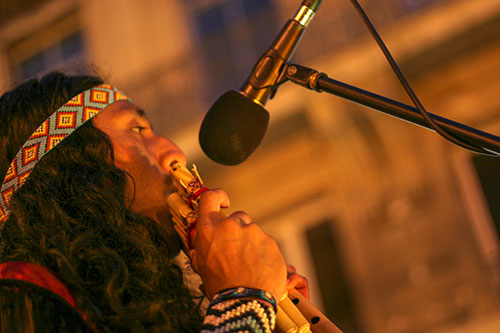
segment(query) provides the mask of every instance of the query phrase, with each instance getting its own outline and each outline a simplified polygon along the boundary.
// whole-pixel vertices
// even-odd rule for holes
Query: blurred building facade
[[[210,185],[227,189],[234,209],[244,209],[279,242],[289,262],[310,278],[312,299],[347,332],[494,332],[499,330],[499,259],[500,210],[497,198],[499,162],[468,153],[425,130],[330,95],[314,93],[286,83],[267,107],[271,114],[271,124],[263,143],[247,161],[236,167],[219,166],[205,158],[197,145],[197,133],[203,114],[222,92],[239,87],[286,20],[295,13],[300,1],[278,0],[85,0],[49,0],[27,1],[1,0],[0,8],[0,91],[6,91],[17,82],[57,68],[72,73],[96,72],[126,92],[147,111],[157,131],[179,143]],[[500,34],[500,3],[496,0],[360,0],[428,111],[492,133],[500,133]],[[328,76],[406,103],[410,103],[348,1],[324,1],[292,61],[326,72]]]

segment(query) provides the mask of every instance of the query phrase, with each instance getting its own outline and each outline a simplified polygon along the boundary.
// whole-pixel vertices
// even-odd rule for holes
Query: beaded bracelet
[[[202,327],[202,332],[217,332],[221,333],[230,332],[255,332],[270,333],[274,330],[276,323],[276,314],[266,301],[265,305],[261,300],[249,299],[233,299],[223,301],[209,307]]]
[[[228,289],[217,292],[211,301],[210,306],[214,305],[223,301],[228,300],[243,298],[257,298],[261,300],[265,301],[269,303],[273,306],[274,311],[277,312],[277,304],[275,298],[268,292],[263,290],[241,287],[234,288]]]

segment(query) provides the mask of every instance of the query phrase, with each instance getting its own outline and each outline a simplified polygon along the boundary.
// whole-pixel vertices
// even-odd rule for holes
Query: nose
[[[182,151],[174,142],[167,138],[163,136],[157,136],[155,139],[154,146],[151,148],[154,150],[153,152],[157,159],[159,165],[165,173],[168,173],[170,169],[170,165],[175,161],[180,163],[186,166],[186,157]]]

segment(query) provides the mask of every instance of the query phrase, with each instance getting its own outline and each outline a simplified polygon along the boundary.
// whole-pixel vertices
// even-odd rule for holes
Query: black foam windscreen
[[[227,165],[235,165],[240,163],[247,159],[260,143],[263,138],[269,122],[269,113],[261,106],[248,99],[236,91],[228,91],[219,98],[207,113],[202,123],[199,134],[199,141],[202,148],[206,155],[216,162]]]

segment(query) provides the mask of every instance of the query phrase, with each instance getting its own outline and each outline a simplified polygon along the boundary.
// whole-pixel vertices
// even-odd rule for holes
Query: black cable
[[[373,37],[382,51],[388,62],[417,109],[427,122],[431,128],[432,128],[444,138],[453,143],[464,148],[480,154],[491,156],[499,156],[500,154],[472,144],[450,133],[434,122],[421,103],[399,68],[397,64],[365,12],[360,5],[357,0],[351,0],[351,2],[359,14]]]

